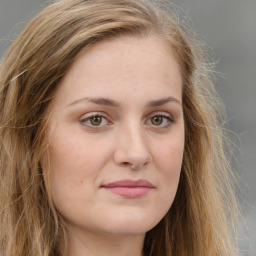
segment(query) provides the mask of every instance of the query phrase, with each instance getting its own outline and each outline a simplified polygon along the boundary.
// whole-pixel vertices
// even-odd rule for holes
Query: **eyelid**
[[[167,112],[163,111],[158,111],[156,112],[152,112],[148,117],[146,120],[146,123],[152,119],[153,117],[160,116],[166,119],[167,119],[168,124],[163,126],[162,125],[162,124],[158,126],[152,124],[153,127],[157,129],[163,129],[168,128],[173,124],[175,123],[175,120],[171,114]]]
[[[105,113],[103,112],[91,112],[84,114],[80,119],[80,123],[87,128],[93,130],[98,130],[106,128],[112,124],[113,124],[110,117]],[[175,124],[175,120],[171,114],[165,111],[157,111],[149,114],[146,119],[145,122],[146,125],[150,125],[154,127],[154,128],[161,129],[169,128],[174,122]],[[156,116],[160,116],[164,118],[166,123],[167,120],[167,124],[165,125],[159,124],[161,125],[148,124],[151,118],[156,117]],[[104,119],[107,123],[105,124],[101,124],[97,126],[96,125],[85,123],[94,117],[100,117]]]
[[[84,114],[80,119],[80,123],[86,127],[90,129],[102,129],[107,128],[105,127],[109,125],[113,123],[110,120],[110,119],[105,113],[101,112],[89,112],[91,113]],[[105,119],[108,123],[109,124],[103,125],[95,126],[87,124],[84,123],[94,117],[98,117],[97,116]]]
[[[165,111],[155,111],[157,112],[153,112],[149,114],[147,119],[150,118],[154,117],[155,116],[162,116],[168,118],[172,121],[174,122],[175,120],[173,116],[174,115],[172,115],[169,113]]]

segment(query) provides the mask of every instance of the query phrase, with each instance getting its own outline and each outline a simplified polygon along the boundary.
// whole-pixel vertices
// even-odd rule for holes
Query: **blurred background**
[[[241,188],[239,195],[242,210],[241,223],[239,238],[240,255],[245,256],[256,256],[256,154],[256,0],[173,0],[174,3],[181,8],[184,16],[191,20],[190,22],[201,41],[208,45],[211,50],[213,59],[216,63],[217,76],[216,87],[227,108],[229,122],[227,125],[234,133],[232,137],[239,149],[234,148],[236,159],[233,163],[234,169],[239,176],[239,180]],[[11,42],[29,20],[39,12],[43,7],[47,5],[48,1],[44,0],[0,0],[0,59],[2,58]]]

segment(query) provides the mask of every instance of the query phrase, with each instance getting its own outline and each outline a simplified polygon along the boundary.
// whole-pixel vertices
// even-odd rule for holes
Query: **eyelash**
[[[153,125],[154,127],[164,129],[164,128],[168,128],[174,123],[174,119],[169,115],[161,113],[154,113],[154,114],[150,116],[150,118],[146,121],[151,121],[152,124],[152,119],[156,117],[158,117],[162,118],[162,121],[160,125]],[[164,125],[161,124],[164,122],[166,122],[166,124]]]
[[[107,123],[106,125],[111,125],[112,123],[113,122],[109,121],[107,117],[106,117],[102,114],[95,113],[82,119],[80,122],[83,125],[90,129],[98,130],[104,128],[102,124],[102,120],[104,119]],[[169,115],[168,115],[161,113],[154,113],[147,119],[146,124],[149,120],[155,129],[156,128],[164,129],[168,128],[175,122],[173,118]],[[152,123],[152,119],[158,117],[162,118],[162,121],[160,125],[153,125]],[[99,125],[93,125],[92,123],[92,119],[96,117],[97,118],[101,118],[101,121]],[[167,122],[167,124],[163,125],[162,124],[163,122]],[[87,123],[88,121],[89,123],[89,124]]]
[[[104,115],[95,113],[96,114],[93,114],[89,116],[84,118],[80,121],[82,125],[83,125],[89,128],[90,129],[96,129],[94,130],[102,128],[102,124],[101,126],[102,120],[101,123],[98,125],[93,125],[92,123],[92,119],[96,117],[99,118],[106,120],[107,124],[108,125],[112,124]],[[91,124],[87,124],[88,121]]]

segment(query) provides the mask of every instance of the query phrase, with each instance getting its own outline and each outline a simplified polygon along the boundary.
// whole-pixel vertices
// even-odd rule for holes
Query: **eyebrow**
[[[147,107],[152,107],[161,106],[169,102],[173,102],[178,104],[181,105],[182,105],[180,101],[177,99],[173,97],[169,97],[161,99],[157,100],[151,101],[147,104]]]
[[[92,98],[84,97],[86,98],[79,99],[69,104],[68,106],[70,106],[86,101],[88,101],[98,105],[102,105],[109,106],[117,107],[119,106],[119,102],[118,104],[117,102],[107,98]]]
[[[94,103],[94,104],[107,106],[116,107],[120,106],[120,103],[117,102],[113,100],[106,98],[92,98],[84,97],[86,98],[79,99],[69,104],[68,107],[71,106],[75,105],[82,102],[87,101]],[[154,107],[161,106],[169,102],[172,102],[182,105],[180,101],[177,99],[173,97],[168,97],[164,98],[157,100],[150,101],[146,106],[149,107]]]

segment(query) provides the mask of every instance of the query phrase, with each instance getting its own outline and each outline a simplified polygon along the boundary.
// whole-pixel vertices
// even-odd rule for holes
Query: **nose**
[[[134,128],[127,129],[120,133],[117,139],[117,146],[114,155],[114,160],[117,165],[122,166],[127,166],[134,170],[138,170],[143,168],[147,166],[152,160],[152,156],[150,153],[145,136],[143,133],[142,129],[138,127],[137,128],[133,127]]]

